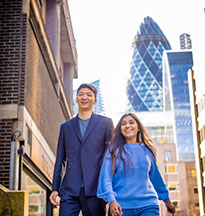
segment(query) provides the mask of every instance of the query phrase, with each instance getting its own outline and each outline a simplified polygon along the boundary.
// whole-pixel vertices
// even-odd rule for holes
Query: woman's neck
[[[133,139],[126,139],[126,143],[131,144],[136,144],[137,143],[136,138],[131,138]]]

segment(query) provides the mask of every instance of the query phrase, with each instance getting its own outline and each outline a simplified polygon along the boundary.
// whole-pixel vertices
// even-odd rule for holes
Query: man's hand
[[[174,216],[174,215],[176,211],[175,206],[171,203],[173,202],[169,201],[165,203],[165,204],[167,208],[167,210],[170,214],[171,213],[172,216]]]
[[[113,201],[112,203],[111,201],[110,208],[110,213],[114,216],[121,216],[122,214],[122,210],[120,205],[118,205],[120,204],[115,201]]]
[[[52,192],[49,198],[51,203],[54,205],[59,205],[59,201],[56,200],[58,195],[58,191],[52,191]]]

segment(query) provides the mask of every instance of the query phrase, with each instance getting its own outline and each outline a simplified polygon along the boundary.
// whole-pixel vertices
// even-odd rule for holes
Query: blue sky
[[[139,28],[140,24],[146,16],[150,16],[161,28],[171,45],[172,49],[179,50],[179,35],[183,33],[187,33],[191,35],[193,46],[199,49],[200,45],[199,41],[204,39],[205,22],[204,9],[205,5],[203,0],[194,1],[190,0],[174,0],[170,1],[164,0],[105,0],[101,1],[97,0],[68,0],[71,17],[78,55],[78,79],[74,80],[74,88],[78,87],[81,82],[91,82],[100,78],[102,89],[103,99],[107,115],[113,116],[115,114],[124,112],[126,104],[126,83],[129,76],[129,70],[133,49],[131,48],[133,39]],[[204,26],[203,29],[200,23]]]

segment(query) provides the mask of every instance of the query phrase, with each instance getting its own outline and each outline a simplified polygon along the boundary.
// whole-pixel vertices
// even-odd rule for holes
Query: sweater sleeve
[[[158,195],[159,200],[163,200],[165,203],[169,201],[170,200],[169,195],[168,189],[167,188],[162,177],[158,168],[156,162],[151,153],[150,152],[151,164],[151,168],[149,173],[150,179]]]
[[[116,194],[113,190],[112,182],[113,178],[112,167],[112,162],[111,155],[108,149],[105,155],[102,165],[99,177],[98,185],[97,194],[98,197],[103,199],[109,203],[116,200],[115,198]]]

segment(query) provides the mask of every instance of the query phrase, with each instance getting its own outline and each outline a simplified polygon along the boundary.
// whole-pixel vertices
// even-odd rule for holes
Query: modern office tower
[[[180,35],[180,48],[183,49],[192,49],[192,44],[191,39],[189,34],[183,33],[184,34]]]
[[[103,114],[105,113],[104,106],[103,102],[102,97],[100,86],[100,80],[97,80],[89,84],[92,84],[97,90],[97,102],[98,103],[94,104],[93,109],[93,111],[99,114]],[[73,98],[74,100],[73,105],[74,103],[73,107],[73,111],[75,115],[78,113],[78,106],[75,101],[77,92],[77,89],[73,91]]]
[[[172,111],[174,118],[174,129],[177,148],[178,161],[194,161],[194,146],[193,139],[192,124],[190,103],[190,99],[188,81],[188,75],[187,73],[190,68],[192,68],[193,64],[192,51],[181,51],[177,52],[173,51],[165,51],[163,59],[163,80],[164,86],[163,90],[164,92],[163,97],[164,95],[164,107],[165,111]]]
[[[205,215],[205,94],[200,95],[197,100],[196,93],[196,82],[194,76],[195,76],[195,72],[192,68],[188,73],[189,75],[189,84],[192,113],[193,130],[194,138],[195,154],[196,168],[198,187],[199,199],[200,211],[200,215]]]
[[[150,17],[146,17],[140,26],[140,28],[135,37],[134,46],[134,50],[132,58],[130,71],[131,77],[128,82],[127,93],[129,101],[128,108],[129,111],[158,111],[162,110],[162,59],[163,51],[171,49],[170,45],[164,34],[160,28],[154,20]]]
[[[91,84],[96,87],[98,93],[97,94],[97,102],[94,106],[93,108],[94,112],[101,114],[103,114],[105,112],[104,107],[102,96],[100,85],[100,80],[97,80],[91,83]]]

